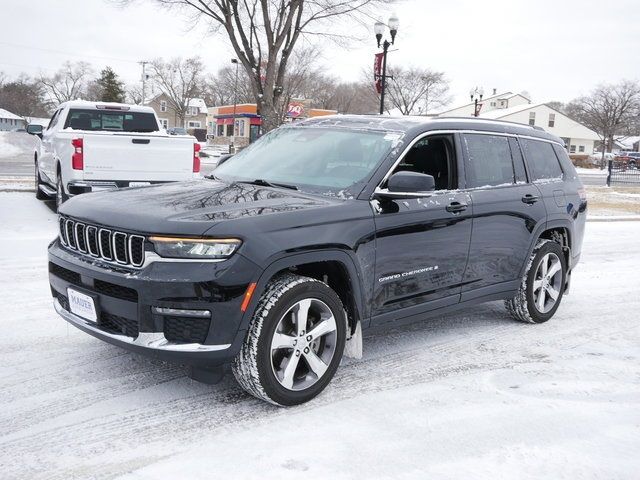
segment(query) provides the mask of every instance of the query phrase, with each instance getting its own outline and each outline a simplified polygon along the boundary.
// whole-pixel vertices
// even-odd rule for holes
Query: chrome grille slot
[[[99,251],[98,238],[98,232],[97,227],[93,226],[87,226],[86,231],[87,251],[88,249],[89,254],[95,257],[99,257],[100,255]]]
[[[79,251],[83,253],[87,253],[86,239],[85,232],[85,224],[77,222],[74,229],[75,233],[75,238],[76,246]]]
[[[66,233],[65,220],[63,217],[59,217],[59,222],[60,238],[63,244],[66,245],[68,244],[66,237]]]
[[[145,261],[145,237],[86,224],[60,215],[59,220],[59,228],[60,242],[64,247],[89,257],[99,258],[107,262],[133,267],[141,267]]]
[[[71,249],[76,250],[75,234],[74,229],[74,222],[71,220],[66,220],[65,225],[65,229],[67,244]]]
[[[124,264],[128,263],[127,252],[127,235],[121,232],[114,232],[112,236],[113,248],[113,255],[115,260],[119,263]]]
[[[107,260],[113,260],[113,256],[111,242],[111,231],[106,229],[99,229],[99,248],[101,257]]]

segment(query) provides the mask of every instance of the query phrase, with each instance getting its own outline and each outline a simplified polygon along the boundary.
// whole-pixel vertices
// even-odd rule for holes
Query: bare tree
[[[391,3],[395,0],[242,0],[155,0],[161,4],[171,7],[181,7],[199,19],[209,20],[213,31],[223,31],[250,79],[253,96],[263,120],[263,127],[267,132],[280,124],[285,80],[290,59],[301,37],[326,36],[326,32],[334,32],[337,19],[348,17],[352,22],[363,21],[370,8],[383,3]],[[131,0],[121,0],[125,3]]]
[[[574,100],[566,106],[566,113],[596,132],[606,144],[606,149],[610,152],[613,145],[614,136],[618,134],[625,134],[631,126],[632,129],[640,113],[640,82],[625,80],[617,84],[604,84],[599,86],[590,94]],[[603,148],[603,160],[605,149]]]
[[[25,117],[41,117],[48,116],[48,110],[44,95],[43,89],[39,83],[27,75],[23,74],[14,80],[10,81],[5,81],[0,73],[0,106],[18,115]]]
[[[125,91],[126,89],[126,102],[131,103],[138,105],[142,104],[143,97],[142,93],[142,89],[141,84],[137,83],[135,84],[131,84],[126,86]]]
[[[93,74],[90,64],[82,61],[74,63],[68,61],[63,64],[61,69],[51,76],[40,75],[39,80],[50,102],[56,105],[63,102],[81,98],[85,96],[87,92],[87,86]]]
[[[251,86],[251,82],[243,68],[238,68],[237,85],[236,89],[236,70],[235,66],[225,66],[218,71],[215,75],[209,75],[202,86],[203,96],[207,105],[215,106],[232,104],[236,98],[238,103],[253,103],[254,99]]]
[[[427,69],[414,67],[408,68],[394,67],[389,70],[392,80],[387,83],[387,92],[389,100],[392,106],[400,110],[402,115],[410,115],[414,114],[425,115],[434,109],[444,106],[450,102],[449,89],[449,84],[443,72],[438,72]]]
[[[167,95],[169,104],[174,109],[179,120],[183,123],[191,100],[199,96],[201,92],[201,87],[203,82],[204,66],[200,58],[196,57],[186,59],[176,58],[166,62],[161,59],[157,59],[150,63],[150,71],[153,81],[158,87],[162,91]]]

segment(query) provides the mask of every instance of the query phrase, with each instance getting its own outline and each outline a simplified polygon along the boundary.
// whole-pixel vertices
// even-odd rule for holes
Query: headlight
[[[225,259],[231,256],[238,248],[242,242],[238,239],[214,239],[165,237],[161,236],[153,236],[148,239],[154,244],[156,252],[162,257],[177,258],[206,259]]]

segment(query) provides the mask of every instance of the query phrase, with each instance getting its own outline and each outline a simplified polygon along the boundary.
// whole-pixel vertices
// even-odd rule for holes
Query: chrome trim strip
[[[155,314],[169,316],[187,317],[206,318],[211,318],[211,311],[209,310],[185,309],[181,309],[161,307],[154,306],[151,311]]]
[[[77,250],[81,252],[82,253],[87,253],[86,247],[84,251],[80,245],[79,241],[78,228],[82,228],[87,226],[85,224],[80,222],[76,222],[74,228],[74,236]],[[85,244],[85,248],[86,246],[86,232],[85,230],[84,236]]]
[[[64,217],[60,216],[58,221],[59,235],[61,242],[64,246],[67,246],[66,233],[66,221]]]
[[[86,329],[99,338],[108,338],[123,343],[156,350],[183,352],[202,352],[221,351],[229,348],[231,344],[208,345],[196,343],[186,344],[176,344],[168,341],[162,332],[142,332],[135,338],[123,335],[114,334],[103,331],[95,323],[80,317],[64,309],[56,298],[54,301],[54,307],[57,313],[67,321],[77,327]]]
[[[112,256],[106,256],[103,250],[102,243],[102,233],[103,231],[107,233],[108,235],[107,240],[108,238],[108,244],[111,245],[111,238],[112,234],[111,230],[109,230],[104,228],[100,228],[98,232],[98,244],[101,258],[108,261],[113,259],[113,251],[111,252]]]

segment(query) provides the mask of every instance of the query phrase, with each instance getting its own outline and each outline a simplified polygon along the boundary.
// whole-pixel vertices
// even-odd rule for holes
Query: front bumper
[[[72,325],[100,339],[138,353],[177,363],[198,366],[214,366],[229,363],[236,355],[244,341],[243,314],[240,309],[245,291],[256,271],[254,264],[237,253],[225,262],[213,263],[199,262],[155,261],[140,269],[129,269],[101,263],[95,259],[86,258],[66,249],[56,239],[49,248],[49,279],[56,311]],[[97,321],[91,321],[69,312],[68,288],[93,296],[96,305]],[[188,317],[183,310],[210,311],[210,316],[206,318]]]

